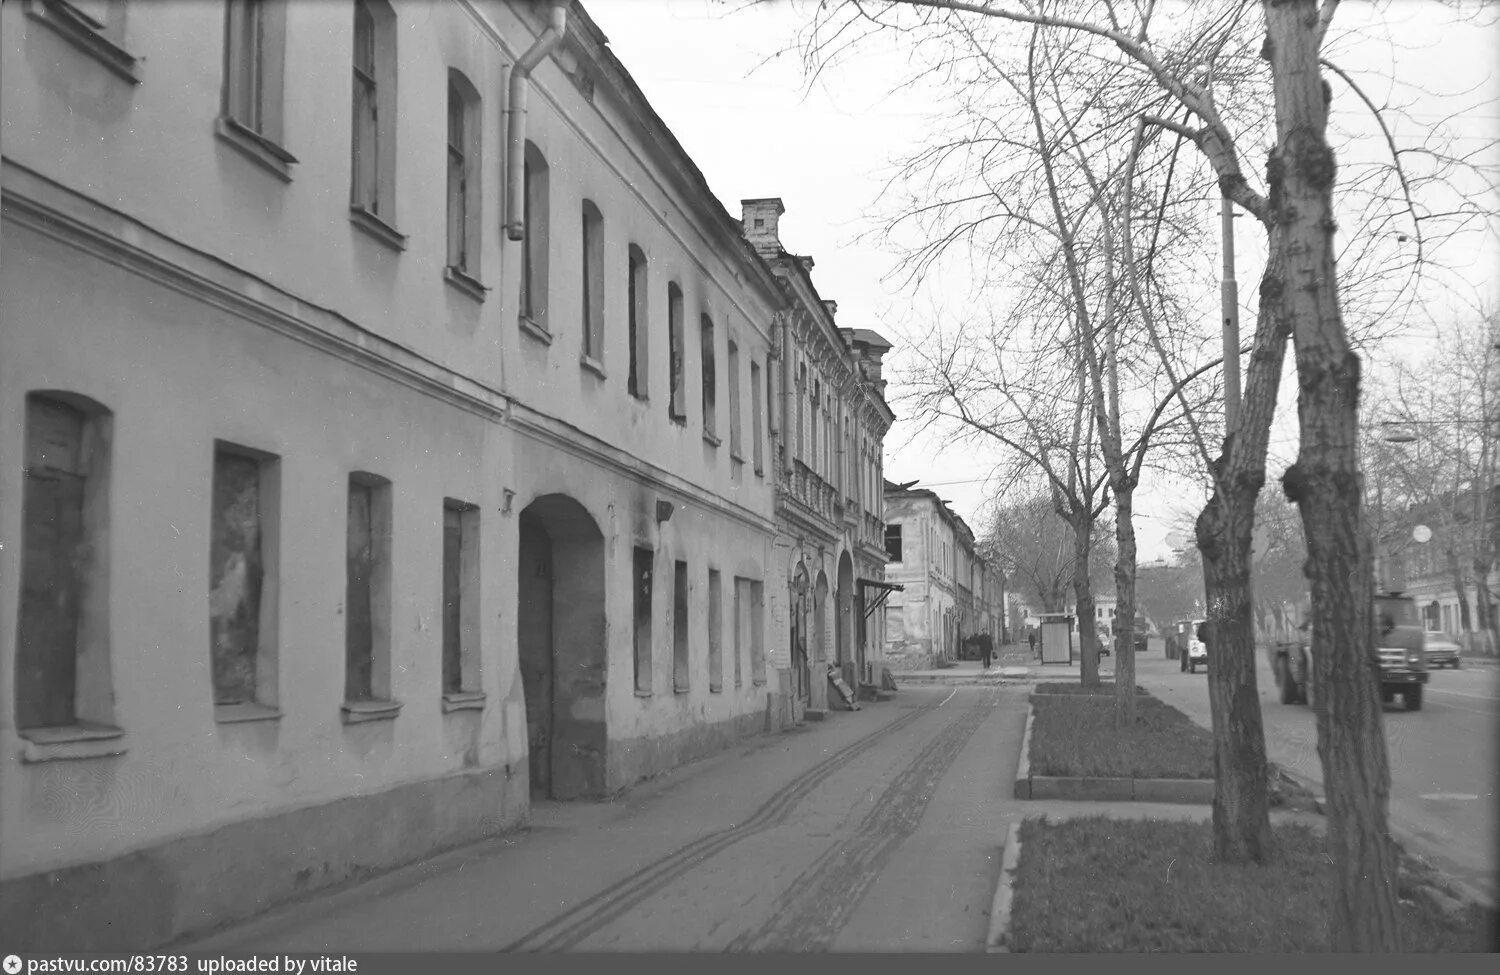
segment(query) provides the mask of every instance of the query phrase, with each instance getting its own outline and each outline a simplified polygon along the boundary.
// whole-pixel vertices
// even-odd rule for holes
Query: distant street
[[[639,786],[613,803],[537,803],[531,829],[444,856],[344,892],[278,912],[190,947],[195,951],[571,950],[582,951],[983,951],[1006,822],[1018,813],[1010,791],[1024,726],[1026,687],[904,687],[894,699],[742,745]]]
[[[1500,784],[1500,753],[1496,739],[1496,723],[1500,718],[1500,668],[1472,666],[1432,672],[1421,712],[1407,712],[1399,702],[1386,706],[1384,716],[1392,778],[1390,812],[1393,829],[1411,852],[1423,855],[1446,872],[1495,898],[1497,889],[1497,788]],[[1272,672],[1263,652],[1258,657],[1258,682],[1270,761],[1321,783],[1314,713],[1306,706],[1280,704]],[[1205,674],[1181,674],[1176,661],[1166,660],[1161,640],[1152,639],[1150,651],[1137,659],[1138,682],[1208,727],[1211,721]]]

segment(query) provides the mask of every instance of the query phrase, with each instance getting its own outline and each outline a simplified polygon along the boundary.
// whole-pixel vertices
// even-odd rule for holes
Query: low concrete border
[[[1020,823],[1013,822],[1008,825],[1000,872],[992,903],[985,947],[986,953],[1007,953],[1011,950],[1006,943],[1012,911],[1014,874],[1018,863],[1020,846],[1019,835]]]
[[[1034,721],[1034,708],[1028,699],[1028,714],[1014,789],[1014,797],[1023,800],[1128,801],[1193,804],[1210,804],[1214,799],[1215,783],[1213,779],[1149,778],[1074,776],[1037,776],[1030,773],[1029,749]]]
[[[1034,710],[1028,700],[1028,709],[1019,762],[1014,785],[1014,798],[1028,800],[1032,799],[1029,754],[1029,748],[1034,717]]]

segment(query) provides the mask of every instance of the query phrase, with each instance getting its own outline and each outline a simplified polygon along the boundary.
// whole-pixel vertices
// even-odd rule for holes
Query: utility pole
[[[1223,271],[1221,287],[1222,332],[1226,421],[1226,437],[1235,430],[1240,400],[1239,328],[1238,321],[1237,288],[1234,266],[1233,204],[1227,195],[1221,199],[1221,215],[1223,246]]]

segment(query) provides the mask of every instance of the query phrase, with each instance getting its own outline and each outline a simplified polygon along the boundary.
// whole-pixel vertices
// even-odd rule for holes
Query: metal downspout
[[[553,0],[549,26],[517,61],[510,72],[507,108],[508,122],[507,186],[508,193],[506,235],[512,241],[521,241],[525,235],[524,204],[524,159],[526,136],[526,110],[527,82],[533,69],[556,47],[566,32],[568,0]]]

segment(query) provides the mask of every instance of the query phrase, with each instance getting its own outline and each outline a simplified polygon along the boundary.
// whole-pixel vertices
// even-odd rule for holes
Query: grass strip
[[[1244,952],[1303,953],[1328,951],[1329,893],[1334,869],[1325,856],[1323,836],[1304,824],[1274,825],[1276,855],[1267,865],[1215,864],[1210,823],[1112,819],[1098,816],[1055,822],[1032,818],[1022,823],[1008,945],[1016,952]],[[1489,951],[1487,927],[1494,919],[1475,905],[1449,915],[1407,889],[1399,891],[1405,952]]]
[[[1114,699],[1096,694],[1070,694],[1066,695],[1037,695],[1032,698],[1034,717],[1029,757],[1031,775],[1201,779],[1213,777],[1212,735],[1180,711],[1148,695],[1137,697],[1134,724],[1122,727],[1117,724]]]

